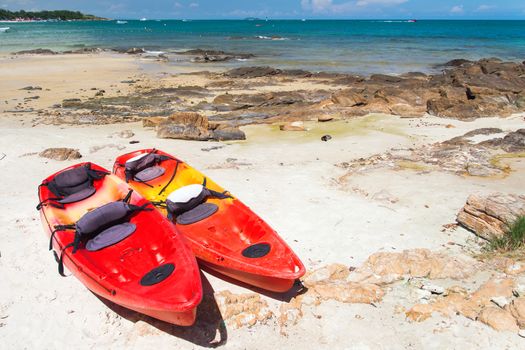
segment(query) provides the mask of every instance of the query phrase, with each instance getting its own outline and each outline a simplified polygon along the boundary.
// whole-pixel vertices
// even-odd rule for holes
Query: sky
[[[525,0],[501,0],[497,1],[477,0],[254,0],[139,0],[23,0],[0,0],[0,8],[15,10],[71,9],[109,18],[120,18],[181,19],[234,19],[252,17],[280,19],[413,19],[525,19]]]

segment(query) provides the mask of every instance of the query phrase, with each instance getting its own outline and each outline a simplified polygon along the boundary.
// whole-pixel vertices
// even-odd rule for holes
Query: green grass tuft
[[[508,230],[504,236],[497,238],[493,239],[489,244],[488,249],[490,251],[495,251],[508,252],[516,250],[525,247],[525,216],[521,216],[513,223],[509,226]]]

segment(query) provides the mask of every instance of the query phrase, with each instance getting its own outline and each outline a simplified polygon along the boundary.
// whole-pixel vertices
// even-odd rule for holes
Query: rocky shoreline
[[[102,92],[89,99],[67,99],[46,110],[38,111],[46,117],[44,121],[56,124],[86,122],[94,124],[124,122],[145,117],[169,115],[175,112],[196,112],[205,114],[213,121],[238,125],[296,121],[330,117],[336,119],[342,119],[374,113],[380,113],[411,117],[422,117],[428,114],[444,118],[470,120],[497,115],[503,117],[525,111],[525,63],[504,62],[497,59],[483,59],[478,61],[456,60],[445,63],[440,74],[408,73],[397,76],[374,74],[368,77],[333,73],[314,73],[302,70],[285,70],[268,67],[244,67],[232,69],[223,73],[201,72],[192,73],[204,77],[204,85],[183,85],[165,78],[158,85],[151,82],[129,82],[133,87],[133,93],[107,96]],[[220,51],[192,50],[182,54],[200,55],[195,59],[212,63],[214,57],[218,60],[237,55]],[[288,89],[287,86],[310,84],[308,89]],[[135,54],[145,53],[142,49],[131,49],[123,52]],[[248,54],[241,54],[237,57],[252,57]],[[82,48],[81,52],[96,52]],[[83,120],[74,120],[81,115]],[[43,54],[41,49],[34,53]],[[67,115],[67,118],[53,117]],[[242,89],[245,93],[236,93]]]

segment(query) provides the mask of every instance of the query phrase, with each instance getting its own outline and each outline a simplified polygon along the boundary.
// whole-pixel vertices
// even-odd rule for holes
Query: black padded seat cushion
[[[118,201],[114,202],[111,202],[95,209],[82,216],[76,223],[76,230],[84,235],[94,234],[123,221],[132,211],[129,204],[122,201]]]
[[[194,208],[182,214],[177,216],[176,219],[177,224],[183,225],[187,225],[195,223],[203,220],[209,217],[218,211],[219,207],[215,204],[211,203],[202,203]]]
[[[112,226],[106,229],[100,233],[95,237],[87,242],[86,247],[87,251],[96,251],[115,244],[123,240],[132,234],[136,229],[136,225],[129,222],[124,223]]]
[[[63,198],[57,201],[60,203],[63,204],[68,204],[80,201],[90,197],[91,196],[96,192],[96,190],[93,186],[89,186],[89,187],[83,189],[78,192],[74,193]]]
[[[143,182],[147,182],[157,178],[165,174],[165,170],[163,167],[159,166],[155,166],[144,169],[136,174],[135,174],[134,178],[136,181]]]

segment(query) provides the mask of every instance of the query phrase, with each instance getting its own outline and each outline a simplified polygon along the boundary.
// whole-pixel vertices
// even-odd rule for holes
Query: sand
[[[409,323],[397,306],[415,304],[412,292],[402,283],[387,286],[385,299],[376,305],[348,304],[333,301],[303,307],[303,317],[283,332],[277,321],[281,301],[265,294],[261,297],[276,316],[252,327],[223,326],[221,318],[201,312],[200,317],[206,320],[189,329],[164,324],[100,300],[73,277],[63,278],[59,276],[36,210],[38,185],[46,176],[72,164],[40,158],[37,153],[48,147],[70,147],[79,149],[84,159],[109,168],[119,154],[141,148],[155,147],[175,155],[205,173],[240,198],[279,232],[310,270],[332,263],[359,266],[374,252],[393,252],[414,248],[426,248],[454,255],[468,255],[464,247],[478,247],[474,236],[462,228],[443,232],[443,225],[452,223],[469,194],[494,192],[523,193],[524,160],[508,160],[515,171],[503,179],[464,177],[442,172],[421,173],[410,169],[400,171],[381,169],[339,180],[346,172],[335,164],[398,148],[406,148],[449,139],[480,127],[498,127],[508,132],[523,127],[523,115],[502,119],[494,117],[466,123],[427,116],[423,125],[417,120],[384,115],[375,115],[327,124],[307,123],[308,132],[282,132],[272,125],[244,126],[248,141],[222,143],[156,139],[154,132],[136,123],[95,126],[67,126],[33,125],[33,113],[14,114],[8,111],[28,92],[17,90],[27,85],[44,87],[32,108],[41,108],[68,98],[76,98],[93,87],[112,92],[125,88],[122,80],[155,74],[134,57],[105,55],[0,58],[0,103],[0,167],[3,176],[0,185],[4,205],[0,215],[0,277],[0,347],[5,349],[108,348],[144,349],[153,347],[189,349],[217,346],[226,349],[294,349],[302,347],[324,349],[391,349],[468,348],[497,349],[522,347],[525,341],[516,334],[496,331],[481,323],[459,316],[447,318],[436,315],[423,323]],[[236,293],[254,293],[249,289],[204,273],[207,296],[227,290]],[[120,138],[116,132],[130,129],[136,134],[130,139]],[[478,274],[471,283],[484,282],[492,272]],[[328,143],[319,139],[325,132],[335,136]]]

